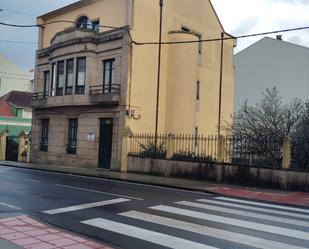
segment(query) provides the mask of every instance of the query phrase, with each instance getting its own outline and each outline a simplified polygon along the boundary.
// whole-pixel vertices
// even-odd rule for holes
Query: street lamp
[[[158,122],[159,106],[159,102],[160,84],[161,64],[161,51],[162,43],[161,45],[162,39],[162,22],[163,4],[163,0],[159,0],[160,10],[160,18],[159,31],[159,35],[158,54],[158,64],[157,83],[157,87],[156,106],[156,111],[155,130],[155,151],[157,148],[158,128]]]

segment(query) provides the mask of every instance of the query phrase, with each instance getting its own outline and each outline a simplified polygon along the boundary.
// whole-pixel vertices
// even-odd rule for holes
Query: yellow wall
[[[41,18],[37,19],[38,24],[43,24],[47,22],[50,22],[62,20],[71,21],[75,22],[79,17],[84,15],[88,17],[92,20],[100,19],[100,25],[105,25],[109,26],[120,27],[125,26],[130,24],[130,18],[129,1],[125,0],[96,0],[91,3],[81,7],[81,8],[74,9],[45,20]],[[45,27],[42,38],[42,48],[50,46],[50,42],[53,37],[56,33],[64,30],[65,28],[72,27],[71,23],[60,22],[58,23],[50,24]],[[102,32],[111,29],[101,27],[99,32]]]
[[[163,45],[162,52],[159,121],[159,132],[165,133],[169,132],[178,133],[193,133],[197,125],[201,134],[216,134],[218,125],[219,97],[220,63],[221,42],[209,42],[202,45],[201,65],[198,65],[196,45]],[[129,120],[128,124],[134,132],[155,132],[155,118],[157,75],[158,45],[152,45],[138,46],[133,44],[131,81],[132,87],[132,100],[131,105],[141,110],[141,120]],[[195,36],[191,35],[169,34],[170,31],[180,30],[183,25],[202,35],[202,39],[220,38],[222,30],[221,26],[209,2],[205,0],[188,0],[184,1],[171,0],[164,1],[163,24],[163,41],[188,40],[196,40]],[[134,0],[133,25],[132,36],[135,41],[158,41],[159,23],[159,1]],[[234,82],[233,55],[233,40],[224,41],[223,89],[222,94],[222,119],[231,122],[231,116],[233,108],[233,86]],[[200,94],[200,107],[199,112],[195,112],[196,80],[200,80],[201,89]],[[186,91],[181,93],[180,89]]]
[[[191,44],[177,44],[168,46],[168,68],[166,88],[167,91],[166,96],[167,101],[165,111],[165,117],[166,123],[165,128],[167,133],[179,133],[194,134],[196,123],[196,87],[198,75],[198,43],[193,43]],[[170,34],[170,41],[185,41],[198,40],[198,38],[189,34]]]
[[[199,59],[197,43],[192,44],[162,45],[161,75],[159,121],[159,133],[193,133],[197,126],[201,134],[216,134],[218,122],[220,61],[221,41],[218,42],[208,42],[202,44],[202,53]],[[74,8],[51,18],[46,19],[38,18],[38,23],[50,22],[57,20],[65,20],[76,21],[82,14],[94,19],[100,18],[100,25],[120,26],[131,25],[131,33],[134,40],[141,42],[158,41],[159,23],[159,1],[153,0],[92,0],[90,4],[78,8]],[[127,89],[131,89],[130,103],[127,91],[127,104],[142,118],[138,119],[126,118],[125,126],[129,126],[133,132],[155,132],[155,120],[157,77],[158,45],[148,45],[140,46],[132,44],[131,51],[131,59],[129,64],[128,85]],[[170,31],[176,31],[181,29],[181,24],[200,34],[202,39],[219,38],[222,32],[222,28],[208,0],[169,0],[164,2],[163,23],[163,41],[197,40],[197,37],[191,34],[169,34]],[[224,41],[223,85],[222,108],[222,119],[231,122],[231,116],[233,108],[233,89],[234,79],[233,56],[233,40]],[[55,33],[72,26],[72,24],[59,23],[47,25],[40,36],[42,47],[48,47]],[[196,111],[196,83],[199,79],[200,83],[200,96],[199,111]],[[101,27],[100,31],[108,30]]]

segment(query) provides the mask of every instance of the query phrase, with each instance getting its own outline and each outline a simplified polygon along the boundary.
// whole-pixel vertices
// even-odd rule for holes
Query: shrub
[[[139,155],[145,157],[163,158],[167,157],[166,156],[166,149],[163,141],[155,146],[155,143],[151,141],[149,141],[146,145],[139,143],[141,144],[139,144],[142,150]]]
[[[215,161],[211,156],[203,154],[199,154],[197,155],[193,152],[185,151],[181,151],[177,153],[174,153],[171,159],[173,160],[186,161],[196,161],[209,162],[213,162]]]

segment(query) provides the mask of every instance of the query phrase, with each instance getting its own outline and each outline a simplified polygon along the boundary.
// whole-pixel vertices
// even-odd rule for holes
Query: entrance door
[[[103,118],[105,119],[100,119],[100,127],[99,148],[99,160],[98,164],[99,168],[111,169],[110,168],[111,157],[112,151],[112,144],[113,124],[113,119],[111,118]]]

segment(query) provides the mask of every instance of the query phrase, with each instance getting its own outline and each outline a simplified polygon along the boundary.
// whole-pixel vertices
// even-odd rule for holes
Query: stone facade
[[[83,107],[78,107],[74,108],[68,107],[59,108],[52,110],[37,110],[35,113],[36,118],[33,124],[32,158],[37,162],[66,165],[95,168],[98,166],[99,135],[100,131],[100,118],[113,118],[113,141],[112,148],[111,169],[119,170],[120,158],[119,151],[121,151],[120,141],[120,129],[119,122],[120,112],[115,108],[106,108],[98,106],[93,108]],[[68,118],[78,118],[77,148],[76,155],[68,154],[66,151],[66,146],[68,139]],[[40,151],[40,139],[41,125],[40,121],[43,119],[49,119],[49,133],[48,152]],[[87,137],[89,132],[95,135],[94,141],[88,141]]]
[[[126,72],[128,56],[128,43],[126,31],[122,30],[110,32],[105,32],[97,34],[88,30],[80,30],[76,28],[72,28],[55,35],[53,39],[50,47],[43,49],[37,51],[37,59],[35,93],[32,103],[34,110],[34,114],[32,133],[32,161],[36,162],[67,165],[79,167],[98,167],[100,135],[100,119],[109,118],[113,119],[112,148],[110,169],[120,170],[121,148],[121,132],[124,128],[125,109],[124,104],[126,100]],[[52,96],[48,91],[48,96],[44,96],[44,71],[52,72],[52,64],[61,61],[65,61],[69,59],[74,59],[76,64],[76,58],[86,57],[86,69],[85,90],[85,94],[75,94],[75,90],[76,84],[73,84],[72,95],[65,95],[65,85],[61,96]],[[103,61],[114,58],[115,62],[115,83],[120,85],[120,92],[110,92],[104,93],[100,88],[98,92],[91,92],[91,87],[99,85],[103,80]],[[76,118],[78,121],[76,155],[67,153],[69,119]],[[42,127],[41,122],[44,118],[49,120],[48,137],[48,147],[47,151],[41,151],[41,139]],[[76,67],[75,65],[73,82],[76,82]],[[89,133],[94,137],[94,141],[88,139]]]

